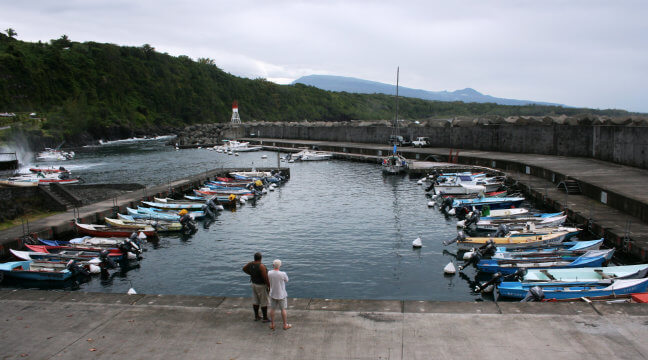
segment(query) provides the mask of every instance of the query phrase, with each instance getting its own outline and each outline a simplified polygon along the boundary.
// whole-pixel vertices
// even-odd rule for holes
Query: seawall
[[[550,155],[576,157],[586,157],[641,168],[648,169],[648,122],[644,119],[611,119],[599,117],[568,118],[562,117],[475,118],[458,118],[417,121],[402,121],[398,134],[411,138],[428,136],[431,147]],[[266,122],[246,123],[236,127],[220,124],[193,125],[179,133],[178,142],[182,145],[213,145],[225,138],[262,137],[266,138],[382,144],[386,144],[394,129],[388,121],[306,122],[297,123],[285,122]]]

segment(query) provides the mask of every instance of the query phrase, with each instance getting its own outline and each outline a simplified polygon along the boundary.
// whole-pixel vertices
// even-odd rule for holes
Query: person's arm
[[[267,268],[262,264],[260,264],[260,270],[265,283],[268,288],[270,287],[270,283],[269,281]]]
[[[284,281],[287,282],[289,281],[289,279],[286,273],[284,271],[283,276],[284,274],[283,278],[284,276]]]
[[[242,269],[246,274],[251,275],[249,271],[249,269],[250,263],[249,263],[245,265]]]

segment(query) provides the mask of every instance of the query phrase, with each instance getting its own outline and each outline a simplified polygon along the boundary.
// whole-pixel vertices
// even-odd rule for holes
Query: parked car
[[[412,140],[412,145],[416,147],[426,147],[430,145],[429,138],[427,137],[417,137],[413,142]]]
[[[389,143],[393,145],[404,146],[408,146],[412,145],[412,142],[407,138],[400,135],[390,135],[389,142]]]

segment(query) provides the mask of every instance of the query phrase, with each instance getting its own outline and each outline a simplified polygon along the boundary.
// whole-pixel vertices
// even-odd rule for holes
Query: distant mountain
[[[560,104],[545,102],[499,98],[483,94],[471,88],[467,88],[450,92],[448,91],[429,91],[425,90],[408,88],[399,86],[399,95],[405,97],[418,98],[426,100],[447,101],[447,102],[460,101],[467,103],[473,102],[480,103],[495,103],[503,105],[522,105],[533,104],[553,106],[564,106]],[[373,93],[390,94],[395,94],[395,85],[348,77],[324,75],[308,75],[295,80],[292,84],[299,83],[316,87],[324,90],[341,92],[373,94]]]

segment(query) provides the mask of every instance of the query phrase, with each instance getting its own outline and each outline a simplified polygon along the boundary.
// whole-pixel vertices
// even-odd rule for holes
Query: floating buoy
[[[138,259],[137,258],[137,257],[134,253],[130,252],[128,252],[127,255],[127,259],[132,260]]]
[[[294,163],[294,161],[295,160],[291,159],[287,162],[292,163]]]
[[[271,186],[270,188],[269,186],[269,191],[274,191],[275,189],[275,187]]]
[[[445,266],[443,271],[444,271],[445,274],[454,274],[456,273],[456,269],[453,263],[451,262]]]
[[[421,179],[417,181],[418,186],[419,185],[422,185],[423,183],[423,179]]]
[[[431,199],[432,198],[434,200],[435,200],[439,197],[437,196],[439,195],[436,194],[432,195]]]
[[[261,191],[263,195],[264,194],[265,194],[269,191],[265,188]]]
[[[245,204],[247,200],[248,199],[244,196],[240,198],[240,202],[241,204]]]
[[[455,215],[456,213],[455,209],[453,208],[451,209],[447,212],[449,216],[450,215]]]
[[[415,248],[421,248],[422,246],[422,242],[420,237],[418,237],[412,242],[412,246]]]
[[[134,288],[131,287],[127,292],[128,295],[132,295],[137,294],[137,293]]]
[[[434,201],[429,201],[427,204],[428,207],[434,207],[435,203]]]
[[[474,250],[470,250],[472,251],[468,251],[463,254],[463,260],[467,260],[471,258],[475,252]]]
[[[264,155],[261,156],[262,159],[266,159],[268,156],[264,154]]]
[[[223,205],[217,205],[216,208],[218,210],[224,210],[224,209]]]
[[[237,152],[233,154],[236,156],[239,156],[239,153]]]
[[[465,226],[465,220],[460,220],[459,222],[458,220],[456,226],[459,228],[464,228]]]
[[[146,234],[144,234],[144,233],[140,231],[138,235],[138,239],[142,240],[146,240],[147,238]]]

